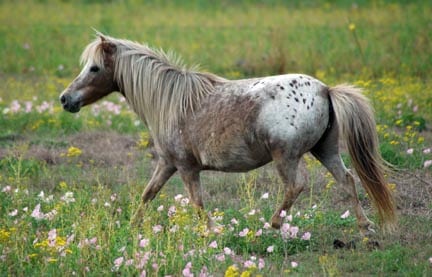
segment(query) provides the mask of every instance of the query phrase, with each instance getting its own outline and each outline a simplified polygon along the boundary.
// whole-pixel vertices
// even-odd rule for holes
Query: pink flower
[[[264,268],[265,267],[265,263],[264,259],[260,258],[259,257],[258,266],[259,271],[260,270]]]
[[[410,155],[413,154],[414,150],[413,148],[408,148],[410,149],[407,149],[406,153]]]
[[[124,258],[125,257],[120,257],[114,260],[114,265],[117,269],[123,264]]]
[[[248,228],[244,228],[239,234],[240,237],[244,237],[247,236],[248,232],[249,234],[249,229]]]
[[[230,248],[226,247],[224,247],[224,253],[225,255],[229,255],[233,254],[233,252]]]
[[[345,211],[340,217],[340,218],[344,219],[348,218],[350,214],[349,210]]]
[[[149,244],[149,239],[141,239],[139,243],[139,246],[142,248],[144,248],[148,246]]]
[[[214,249],[218,247],[218,245],[216,241],[212,241],[209,245],[209,247]]]
[[[151,229],[153,229],[153,233],[156,233],[154,234],[161,232],[163,228],[161,225],[156,225]]]
[[[183,276],[186,277],[192,277],[195,275],[191,272],[192,264],[191,262],[188,262],[182,272]]]
[[[311,233],[310,232],[306,232],[306,234],[305,232],[301,238],[303,240],[310,240],[311,236]]]
[[[292,222],[293,218],[293,217],[291,214],[287,216],[287,220],[288,222]]]
[[[291,236],[290,234],[291,238],[293,238],[297,237],[297,233],[299,232],[299,227],[295,226],[291,226],[290,230]]]
[[[2,192],[10,192],[11,190],[11,186],[7,185],[9,186],[4,187],[2,190]]]
[[[423,153],[426,154],[430,154],[432,150],[430,149],[432,148],[427,148],[423,150]]]
[[[274,246],[272,245],[268,247],[267,247],[266,251],[269,253],[273,253],[274,250]]]
[[[41,212],[40,205],[41,204],[37,204],[34,210],[32,211],[31,216],[32,217],[38,220],[40,220],[45,218],[45,216],[43,212]]]
[[[283,210],[280,212],[280,216],[281,218],[285,218],[287,215],[286,211],[284,210]]]
[[[294,261],[291,262],[291,267],[294,268],[298,267],[298,263]]]
[[[238,225],[238,223],[239,223],[237,219],[233,218],[232,220],[231,218],[231,224]]]
[[[270,229],[271,227],[271,225],[267,222],[266,221],[263,227],[265,229]]]
[[[256,263],[254,261],[248,260],[244,262],[244,267],[247,268],[256,267]]]
[[[18,214],[18,210],[16,209],[12,211],[11,211],[8,215],[12,217],[16,216]]]
[[[146,271],[145,270],[141,272],[140,277],[146,277],[147,275],[146,276]]]
[[[125,266],[129,266],[133,265],[134,260],[132,259],[128,259],[127,261],[126,259]]]
[[[431,166],[432,164],[432,160],[426,160],[424,163],[424,168],[427,168]]]
[[[224,262],[225,260],[225,255],[222,253],[217,255],[216,254],[215,259],[220,262]]]
[[[429,257],[429,261],[431,265],[432,263],[432,257]]]
[[[262,235],[262,229],[259,229],[255,234],[256,237],[258,237]]]

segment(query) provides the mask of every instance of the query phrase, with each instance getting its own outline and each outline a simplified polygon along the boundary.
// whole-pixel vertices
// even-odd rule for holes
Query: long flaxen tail
[[[363,95],[361,89],[348,85],[342,84],[329,89],[329,93],[334,112],[339,129],[340,136],[344,138],[354,167],[359,177],[362,184],[377,210],[383,229],[387,231],[393,231],[396,225],[396,216],[394,199],[391,191],[385,179],[384,174],[386,167],[384,162],[379,152],[379,143],[373,111],[368,99]]]

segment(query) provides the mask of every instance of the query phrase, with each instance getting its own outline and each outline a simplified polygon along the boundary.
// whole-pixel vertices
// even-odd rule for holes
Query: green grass
[[[326,275],[330,276],[367,275],[428,276],[432,274],[431,256],[432,224],[431,167],[424,167],[431,159],[432,84],[431,5],[426,1],[357,1],[356,5],[343,1],[308,1],[296,2],[275,0],[255,1],[130,1],[0,1],[0,137],[0,275],[138,275],[145,271],[149,276],[180,275],[192,271],[196,276],[201,272],[231,276]],[[200,63],[203,69],[230,78],[236,78],[293,72],[309,73],[331,85],[347,82],[363,87],[375,109],[382,156],[401,170],[389,174],[388,178],[397,196],[400,216],[399,231],[390,235],[379,233],[369,239],[379,241],[380,248],[371,249],[370,242],[359,237],[354,215],[342,220],[341,216],[350,206],[343,193],[317,161],[307,155],[304,166],[308,171],[307,188],[290,212],[293,218],[286,233],[264,227],[281,199],[283,188],[275,172],[269,166],[247,174],[204,173],[202,177],[206,207],[222,227],[220,235],[206,232],[204,223],[184,197],[173,198],[186,193],[179,177],[174,176],[147,209],[142,227],[130,226],[129,220],[139,203],[143,187],[150,177],[152,162],[145,148],[148,141],[145,128],[130,111],[119,95],[113,95],[73,116],[62,111],[57,99],[60,93],[80,70],[78,60],[82,49],[95,36],[92,27],[115,37],[127,38],[177,52],[189,64]],[[333,249],[334,239],[355,243],[356,249]],[[360,189],[359,196],[370,217],[376,219],[365,192]],[[309,231],[310,239],[301,239]],[[268,199],[260,197],[266,193],[270,194]],[[296,231],[298,236],[286,237]]]

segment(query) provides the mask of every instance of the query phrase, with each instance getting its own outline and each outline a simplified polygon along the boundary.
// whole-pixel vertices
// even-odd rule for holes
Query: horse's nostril
[[[66,98],[63,94],[60,98],[60,100],[61,104],[65,104],[66,100]]]

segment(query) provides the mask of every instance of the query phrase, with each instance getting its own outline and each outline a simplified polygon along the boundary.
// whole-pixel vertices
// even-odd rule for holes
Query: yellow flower
[[[224,275],[226,277],[238,277],[240,276],[239,269],[234,265],[232,265],[228,267]]]
[[[66,189],[68,187],[66,182],[65,181],[61,181],[59,184],[59,187],[62,189]]]
[[[81,155],[82,154],[82,150],[76,147],[72,146],[68,149],[66,156],[69,157],[76,157]]]
[[[392,183],[389,183],[388,186],[391,191],[395,191],[396,189],[396,184]]]
[[[354,23],[350,23],[348,27],[351,32],[355,31],[356,27]]]

